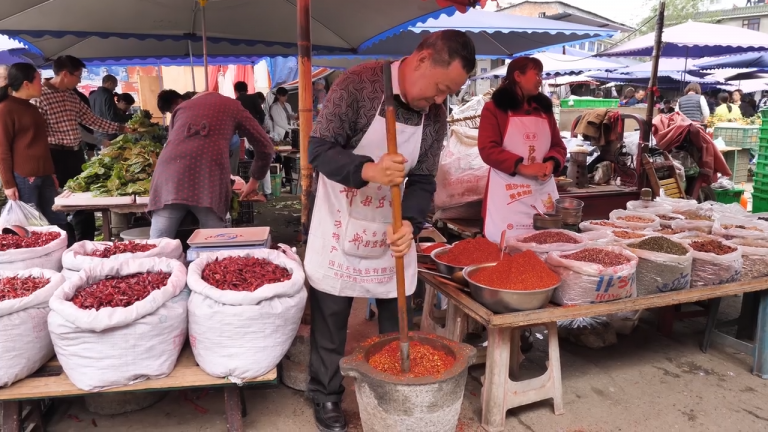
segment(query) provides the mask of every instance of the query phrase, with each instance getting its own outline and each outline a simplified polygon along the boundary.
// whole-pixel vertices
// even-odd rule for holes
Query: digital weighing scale
[[[271,247],[270,227],[248,227],[246,228],[199,229],[194,232],[187,242],[190,247],[187,253],[187,261],[191,262],[203,255],[207,253],[214,253],[224,251],[240,251],[247,250],[266,249]]]

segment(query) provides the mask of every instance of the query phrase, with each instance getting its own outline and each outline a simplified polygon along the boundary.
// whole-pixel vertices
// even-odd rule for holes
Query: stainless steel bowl
[[[436,244],[436,242],[424,242],[418,243],[417,258],[417,262],[421,264],[431,264],[435,261],[433,261],[430,253],[423,253],[418,251],[424,248],[430,247]]]
[[[479,269],[495,265],[495,263],[469,266],[463,270],[463,275],[469,286],[472,298],[493,312],[499,314],[540,309],[549,303],[555,289],[559,286],[561,282],[551,287],[534,291],[515,291],[498,289],[485,286],[472,281],[472,275]]]
[[[462,273],[465,267],[461,266],[455,266],[441,261],[440,257],[447,252],[452,246],[447,246],[434,250],[431,254],[431,259],[435,262],[438,272],[450,278],[459,285],[467,286],[467,282]]]

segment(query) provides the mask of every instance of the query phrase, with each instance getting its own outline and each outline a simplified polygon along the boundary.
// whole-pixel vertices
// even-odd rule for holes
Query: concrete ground
[[[561,339],[561,353],[565,415],[554,416],[550,400],[507,411],[506,427],[508,431],[552,432],[675,431],[768,431],[768,383],[750,374],[752,358],[715,346],[705,355],[698,348],[704,328],[704,319],[696,319],[676,323],[673,338],[666,338],[655,332],[655,316],[649,312],[630,336],[620,336],[617,345],[597,350],[580,347]],[[48,428],[49,432],[113,431],[204,432],[225,431],[223,392],[214,390],[208,393],[171,391],[164,400],[154,406],[134,413],[112,416],[100,416],[88,412],[82,398],[59,399]],[[279,385],[275,388],[245,390],[249,415],[244,419],[247,431],[302,432],[315,431],[311,404],[301,393]],[[297,235],[299,210],[290,202],[292,197],[282,197],[278,202],[261,205],[256,216],[257,225],[272,225],[274,241],[293,242]],[[479,430],[482,365],[471,368],[465,391],[461,416],[457,431],[472,432]],[[365,299],[357,299],[349,325],[348,352],[358,343],[377,333],[376,323],[364,320]],[[520,368],[526,379],[543,373],[547,356],[546,339],[535,338],[534,348]],[[362,431],[352,380],[347,379],[343,404],[352,432]],[[735,318],[742,298],[724,298],[720,316],[722,320]],[[543,336],[542,329],[533,330]]]

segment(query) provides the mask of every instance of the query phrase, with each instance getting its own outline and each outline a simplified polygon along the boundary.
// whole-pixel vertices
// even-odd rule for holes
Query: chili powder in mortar
[[[401,368],[400,344],[399,340],[387,344],[382,350],[371,357],[368,362],[370,366],[379,371],[395,376],[415,378],[430,376],[437,378],[442,374],[453,366],[455,359],[449,355],[430,346],[421,343],[417,341],[411,341],[409,344],[410,366],[410,373],[403,374]]]
[[[32,231],[30,237],[22,237],[14,235],[4,234],[0,234],[0,251],[5,251],[17,249],[35,248],[47,245],[61,237],[61,233],[57,232],[44,232]]]
[[[146,298],[153,292],[165,286],[172,274],[161,272],[148,272],[119,277],[109,277],[94,283],[77,291],[70,301],[80,309],[88,310],[93,309],[98,310],[108,307],[128,307]]]
[[[101,249],[98,249],[87,255],[99,258],[108,258],[118,254],[147,252],[158,247],[154,244],[140,243],[133,241],[126,242],[116,242]]]
[[[235,256],[215,260],[207,264],[202,273],[202,280],[212,286],[221,290],[242,291],[252,292],[267,284],[279,283],[290,280],[292,276],[286,268],[262,258]]]
[[[441,248],[449,246],[445,243],[435,243],[435,244],[425,247],[421,248],[420,253],[425,254],[430,254],[434,251]]]
[[[492,266],[482,268],[475,271],[470,279],[474,282],[492,288],[514,291],[533,291],[552,287],[560,282],[560,277],[550,269],[538,256],[535,252],[529,250],[519,253]]]
[[[439,261],[454,266],[467,266],[477,264],[491,263],[499,261],[501,251],[498,245],[483,237],[477,237],[475,238],[463,240],[456,243],[445,253],[439,257]]]
[[[50,283],[50,278],[38,277],[22,277],[14,276],[0,279],[0,301],[4,301],[9,300],[27,297]]]

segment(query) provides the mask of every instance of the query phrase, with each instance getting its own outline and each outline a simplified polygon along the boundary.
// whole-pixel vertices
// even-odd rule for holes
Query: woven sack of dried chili
[[[56,232],[60,234],[60,237],[45,245],[38,247],[11,249],[0,252],[0,270],[5,271],[13,271],[37,268],[53,270],[59,273],[62,269],[62,265],[61,258],[67,246],[67,233],[55,226],[46,226],[44,227],[28,227],[29,232]]]
[[[562,282],[553,294],[552,301],[561,305],[589,304],[598,303],[632,297],[636,297],[636,273],[638,258],[627,250],[616,246],[600,246],[599,249],[616,253],[621,255],[627,259],[627,263],[615,266],[605,266],[594,263],[567,259],[562,257],[574,253],[573,251],[548,253],[546,261],[550,268],[561,276]],[[590,245],[581,251],[591,250]]]
[[[107,258],[101,258],[92,255],[114,245],[112,242],[98,242],[84,241],[78,242],[64,252],[62,259],[63,268],[62,274],[68,279],[81,270],[107,260],[112,261],[118,261],[130,259],[151,258],[166,258],[178,260],[184,262],[185,258],[181,242],[178,240],[164,238],[152,240],[136,240],[131,242],[142,245],[154,245],[154,248],[144,252],[126,253],[121,253],[113,255]]]
[[[691,286],[692,288],[736,282],[741,278],[743,264],[742,251],[741,247],[713,236],[709,236],[704,238],[696,238],[689,240],[682,240],[689,245],[696,241],[717,240],[725,247],[734,249],[735,251],[721,255],[713,253],[703,252],[697,251],[692,245],[693,251],[692,275]]]
[[[50,281],[41,288],[26,296],[0,301],[0,387],[5,387],[31,374],[52,357],[54,352],[48,328],[47,318],[50,310],[48,306],[48,302],[54,293],[65,281],[63,276],[51,270],[39,269],[30,269],[19,271],[0,271],[0,279],[11,277],[27,277],[46,278]]]
[[[305,275],[301,265],[279,251],[262,249],[264,250],[220,252],[206,255],[194,261],[189,267],[188,284],[192,292],[189,302],[189,326],[190,342],[197,362],[204,371],[215,377],[226,377],[237,384],[244,380],[261,376],[275,368],[289,348],[297,332],[305,306],[307,295],[304,285]],[[262,258],[287,269],[292,278],[284,282],[267,284],[253,291],[240,291],[222,290],[208,284],[201,277],[207,264],[215,260],[233,256]]]
[[[86,391],[97,391],[127,385],[145,380],[165,377],[174,369],[178,356],[186,340],[187,330],[187,302],[190,294],[186,287],[187,270],[181,262],[165,258],[147,258],[117,261],[107,260],[79,272],[56,291],[50,301],[51,312],[48,318],[48,324],[57,357],[68,377],[76,387]],[[167,284],[127,307],[106,307],[99,309],[81,309],[71,301],[77,291],[90,285],[110,277],[121,277],[148,272],[161,272],[170,274]]]

